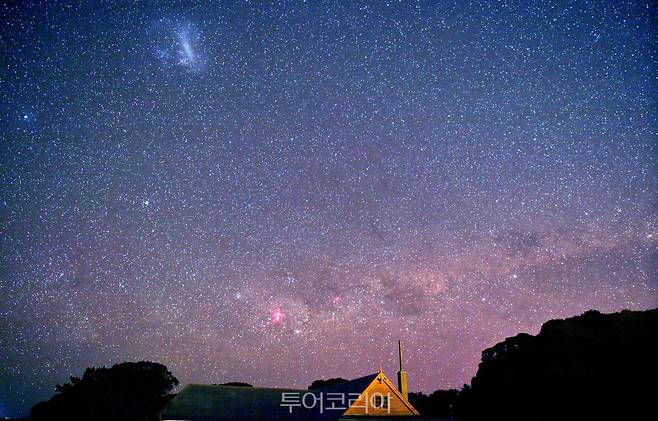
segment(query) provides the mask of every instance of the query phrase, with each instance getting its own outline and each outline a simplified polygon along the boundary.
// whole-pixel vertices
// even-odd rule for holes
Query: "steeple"
[[[400,368],[398,374],[398,388],[401,394],[408,400],[408,391],[407,372],[403,368],[402,348],[401,341],[398,341],[399,349],[399,362]]]

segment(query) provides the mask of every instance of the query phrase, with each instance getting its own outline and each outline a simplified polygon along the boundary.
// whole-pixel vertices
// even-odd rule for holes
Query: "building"
[[[336,420],[369,417],[367,419],[418,416],[418,412],[408,401],[407,373],[402,366],[402,349],[399,343],[400,368],[397,387],[381,369],[375,373],[349,381],[313,390],[305,390],[249,387],[218,385],[186,385],[163,411],[161,415],[163,421],[176,421],[271,420],[275,421],[292,420]]]
[[[280,406],[283,394],[305,392],[300,390],[235,386],[189,384],[182,389],[164,409],[161,414],[162,421],[185,420],[191,421],[266,420],[278,421],[289,420],[306,420],[301,411],[294,411],[290,414],[287,408]]]

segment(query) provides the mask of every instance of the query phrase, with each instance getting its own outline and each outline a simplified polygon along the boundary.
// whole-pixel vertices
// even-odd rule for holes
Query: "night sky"
[[[143,359],[165,363],[182,383],[242,381],[261,386],[306,387],[317,378],[362,376],[382,368],[392,377],[397,369],[397,339],[405,344],[410,390],[427,392],[471,382],[483,349],[520,332],[536,333],[543,322],[596,309],[604,312],[655,307],[658,302],[656,190],[658,6],[649,2],[455,1],[433,2],[206,2],[5,2],[0,9],[0,415],[25,415],[33,404],[52,395],[54,386],[89,367]]]

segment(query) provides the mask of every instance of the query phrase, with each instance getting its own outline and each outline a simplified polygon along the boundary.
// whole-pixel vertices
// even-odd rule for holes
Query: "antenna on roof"
[[[403,369],[403,365],[402,350],[401,340],[398,341],[399,349],[399,361],[400,369],[398,373],[398,389],[404,398],[408,400],[408,389],[407,372]]]

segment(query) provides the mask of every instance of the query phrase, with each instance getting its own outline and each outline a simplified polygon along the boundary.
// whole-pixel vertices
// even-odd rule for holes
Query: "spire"
[[[398,373],[398,388],[400,392],[404,397],[404,398],[408,400],[408,389],[407,372],[403,368],[402,348],[401,341],[398,341],[399,349],[399,361],[400,369]]]

